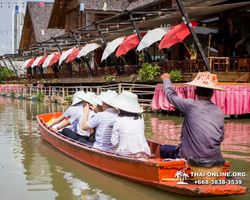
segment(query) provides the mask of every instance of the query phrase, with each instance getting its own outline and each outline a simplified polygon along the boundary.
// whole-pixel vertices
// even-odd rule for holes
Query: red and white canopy
[[[37,57],[34,62],[33,62],[31,66],[32,68],[36,66],[39,66],[45,61],[46,57],[47,56],[42,55],[44,56]]]

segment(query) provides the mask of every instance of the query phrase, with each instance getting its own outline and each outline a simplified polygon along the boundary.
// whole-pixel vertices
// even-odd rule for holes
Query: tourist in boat
[[[202,72],[197,75],[195,79],[191,82],[187,83],[189,85],[196,86],[195,94],[197,95],[197,100],[189,99],[185,99],[178,97],[176,92],[170,81],[171,77],[168,73],[164,73],[161,77],[163,81],[164,92],[166,97],[170,103],[176,107],[182,113],[184,117],[184,121],[181,133],[180,144],[176,146],[170,145],[165,145],[161,147],[160,152],[162,158],[187,158],[191,157],[196,158],[205,158],[220,159],[222,158],[221,147],[221,143],[224,139],[224,115],[221,109],[211,101],[213,94],[213,90],[226,90],[218,85],[217,75],[213,74],[209,72]]]
[[[113,106],[119,109],[119,113],[115,123],[114,124],[112,132],[111,141],[112,145],[116,146],[116,152],[120,154],[137,157],[146,158],[146,159],[150,157],[150,149],[147,143],[144,132],[145,130],[145,126],[143,117],[139,114],[143,112],[143,110],[138,103],[138,99],[137,95],[127,91],[123,91],[119,96],[114,99],[110,101]]]
[[[102,108],[102,101],[98,98],[107,92],[101,92],[101,94],[100,95],[96,95],[96,97],[92,99],[92,102],[96,103],[94,104],[90,104],[90,109],[96,113],[103,111]]]
[[[70,107],[66,110],[64,114],[57,118],[49,125],[48,124],[48,128],[53,128],[51,129],[55,132],[60,130],[65,127],[69,126],[70,124],[69,120],[66,121],[65,119],[68,118],[70,118],[77,113],[82,106],[80,103],[82,100],[77,97],[80,95],[85,93],[82,91],[77,91],[73,96],[73,101]],[[70,128],[71,130],[76,132],[76,123],[72,123]]]
[[[90,134],[90,130],[82,130],[81,125],[82,127],[82,120],[84,115],[83,111],[83,107],[90,103],[92,104],[96,104],[90,100],[96,97],[95,93],[91,92],[87,92],[87,93],[84,94],[84,93],[81,94],[77,97],[81,103],[81,107],[78,107],[78,110],[76,114],[74,115],[69,119],[70,123],[75,123],[76,125],[76,131],[72,131],[71,129],[65,128],[63,129],[62,134],[68,137],[81,142],[89,145],[93,145],[89,140]],[[88,118],[90,118],[95,115],[94,111],[90,111],[89,113],[88,111]]]
[[[107,150],[114,149],[114,145],[112,145],[111,140],[112,129],[109,127],[112,127],[118,114],[117,110],[111,105],[110,100],[118,96],[118,94],[114,91],[108,90],[107,92],[102,95],[101,94],[98,98],[102,101],[102,112],[98,112],[94,117],[90,118],[88,118],[88,114],[90,111],[90,107],[88,103],[84,108],[84,115],[82,125],[82,129],[84,130],[88,130],[96,128],[95,135],[95,141],[93,147],[96,148],[103,150]]]

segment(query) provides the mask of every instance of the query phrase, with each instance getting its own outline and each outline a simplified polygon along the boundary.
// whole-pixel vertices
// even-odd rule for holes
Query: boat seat
[[[156,159],[161,158],[160,153],[160,149],[162,145],[158,145],[158,147],[156,149],[154,157]]]
[[[149,142],[149,145],[151,154],[150,158],[152,158],[156,159],[161,158],[160,153],[160,149],[162,145],[161,144]]]

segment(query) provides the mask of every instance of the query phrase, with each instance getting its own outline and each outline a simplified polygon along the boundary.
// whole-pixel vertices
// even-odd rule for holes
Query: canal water
[[[139,199],[148,200],[173,200],[182,199],[187,200],[192,198],[178,195],[130,182],[80,163],[55,149],[40,136],[38,129],[38,125],[35,117],[39,114],[53,112],[64,112],[67,107],[62,107],[56,104],[46,104],[0,97],[0,200],[19,200],[23,199],[28,200],[101,200],[135,200]],[[241,177],[244,186],[250,187],[250,119],[236,119],[234,120],[227,120],[225,125],[226,131],[225,140],[222,147],[224,157],[231,162],[230,172],[246,172],[248,177]],[[153,114],[144,114],[146,126],[146,133],[147,137],[163,142],[177,145],[179,140],[183,118],[179,117]],[[207,197],[202,199],[243,200],[250,200],[250,193],[245,195],[222,197]]]

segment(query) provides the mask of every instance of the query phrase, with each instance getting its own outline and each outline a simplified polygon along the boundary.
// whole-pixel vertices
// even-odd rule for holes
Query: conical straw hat
[[[77,91],[73,96],[73,101],[71,105],[72,106],[73,106],[81,102],[83,101],[77,97],[82,96],[85,94],[83,91]]]
[[[199,72],[193,81],[185,84],[195,86],[201,87],[213,89],[218,90],[226,91],[227,90],[222,87],[220,87],[218,82],[217,75],[209,72]]]
[[[139,106],[138,99],[137,95],[127,91],[123,91],[119,96],[109,101],[115,107],[124,111],[132,113],[141,113],[143,112],[143,108]]]

